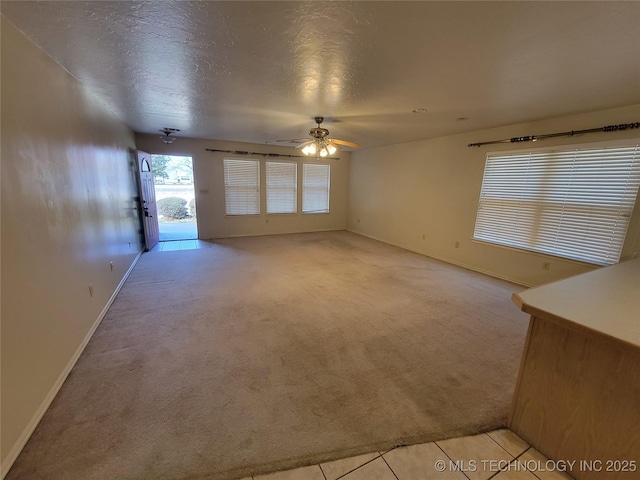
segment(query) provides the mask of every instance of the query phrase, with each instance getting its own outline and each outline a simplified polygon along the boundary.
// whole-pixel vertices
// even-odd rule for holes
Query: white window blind
[[[267,213],[297,213],[297,164],[289,162],[266,162],[266,182],[267,204]]]
[[[330,171],[330,166],[317,164],[303,164],[303,205],[302,207],[303,213],[329,213]]]
[[[259,161],[253,160],[224,159],[224,172],[225,188],[226,210],[226,215],[248,215],[260,213],[260,184]]]
[[[585,148],[488,155],[486,163],[474,234],[475,239],[559,256],[597,264],[614,264],[619,260],[640,183],[640,148],[636,145],[627,147]]]

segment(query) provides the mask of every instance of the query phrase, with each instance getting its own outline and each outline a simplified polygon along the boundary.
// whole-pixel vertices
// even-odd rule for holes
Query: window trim
[[[314,215],[331,214],[331,176],[332,178],[331,169],[331,164],[328,162],[303,162],[302,164],[301,187],[301,199],[300,212],[304,215]],[[327,207],[326,211],[304,211],[304,195],[306,190],[304,184],[304,173],[306,165],[317,166],[324,166],[328,167],[327,188]]]
[[[245,158],[223,157],[223,182],[224,194],[225,218],[233,218],[254,217],[262,215],[262,173],[261,160],[257,158]],[[227,183],[225,162],[228,160],[233,161],[241,161],[256,162],[258,167],[258,188],[257,203],[258,211],[255,213],[228,213],[227,194]]]
[[[481,244],[542,256],[547,256],[582,265],[595,266],[610,265],[620,262],[628,252],[629,233],[633,227],[631,220],[640,213],[636,211],[640,206],[640,187],[636,192],[635,202],[629,211],[627,225],[620,246],[618,259],[612,263],[607,261],[598,261],[594,258],[581,258],[577,256],[566,256],[559,252],[546,251],[542,249],[526,248],[530,246],[512,245],[506,242],[502,243],[496,242],[483,238],[476,237],[476,233],[482,201],[482,192],[485,187],[485,181],[487,170],[487,162],[491,156],[505,157],[511,155],[517,156],[538,155],[549,152],[549,156],[556,154],[570,156],[571,152],[589,150],[623,149],[636,147],[640,149],[640,138],[628,138],[601,142],[573,144],[560,144],[540,146],[536,148],[527,148],[496,150],[485,152],[485,156],[482,179],[480,186],[472,236],[471,241]],[[637,153],[632,164],[638,165],[640,158]],[[538,183],[543,186],[554,185],[548,183]],[[597,205],[594,203],[590,203],[592,207]],[[513,196],[512,201],[517,200]],[[571,205],[572,201],[566,204]],[[617,252],[616,248],[613,253]]]
[[[264,215],[281,215],[290,216],[299,214],[299,203],[298,199],[300,187],[300,176],[298,172],[299,162],[295,161],[273,160],[264,159],[264,164],[265,204]],[[294,211],[290,212],[269,212],[269,195],[268,172],[268,163],[287,164],[294,165],[295,167],[294,201]]]

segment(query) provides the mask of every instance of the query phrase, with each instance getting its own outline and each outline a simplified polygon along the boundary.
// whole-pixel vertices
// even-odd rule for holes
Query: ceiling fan
[[[325,117],[314,117],[317,127],[310,129],[309,134],[311,138],[307,138],[287,140],[278,140],[278,142],[295,143],[299,143],[295,148],[301,148],[302,153],[307,156],[313,156],[326,157],[334,154],[344,146],[354,148],[358,148],[361,146],[357,143],[333,138],[329,138],[329,130],[321,127]]]
[[[173,143],[175,141],[176,137],[172,137],[171,134],[181,131],[178,129],[165,127],[159,131],[165,134],[164,136],[159,136],[159,137],[164,143],[169,144]]]

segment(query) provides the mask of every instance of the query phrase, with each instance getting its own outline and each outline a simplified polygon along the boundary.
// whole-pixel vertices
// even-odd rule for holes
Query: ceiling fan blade
[[[314,141],[310,140],[304,141],[303,139],[303,143],[301,143],[295,147],[296,149],[306,147],[304,146],[310,145],[315,143]]]
[[[360,144],[343,140],[332,138],[331,141],[336,144],[338,145],[347,146],[345,147],[359,148]]]
[[[276,140],[276,142],[291,143],[296,143],[305,142],[309,140],[308,137],[306,138],[293,139],[283,140]]]
[[[337,152],[343,148],[335,142],[334,143],[333,139],[329,139],[326,143],[327,146],[330,146],[336,149]]]

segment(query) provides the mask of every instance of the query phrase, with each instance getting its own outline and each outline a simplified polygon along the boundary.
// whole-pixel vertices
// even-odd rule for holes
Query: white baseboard
[[[347,231],[391,245],[431,258],[432,258],[451,264],[462,267],[466,269],[487,275],[496,278],[527,287],[532,287],[535,286],[524,283],[520,280],[497,274],[494,272],[488,271],[443,257],[419,251],[408,247],[404,245],[394,243],[380,238],[347,228]]]
[[[325,229],[305,230],[299,230],[283,232],[256,233],[237,234],[215,237],[211,237],[205,240],[218,240],[228,238],[237,238],[250,237],[261,236],[284,235],[292,234],[311,233],[325,232],[338,231],[346,231],[346,228],[329,228]]]
[[[0,466],[0,478],[4,478],[31,436],[57,394],[91,338],[103,319],[114,300],[141,256],[143,252],[139,252],[99,315],[70,360],[37,410],[23,431],[18,440],[13,446]]]

